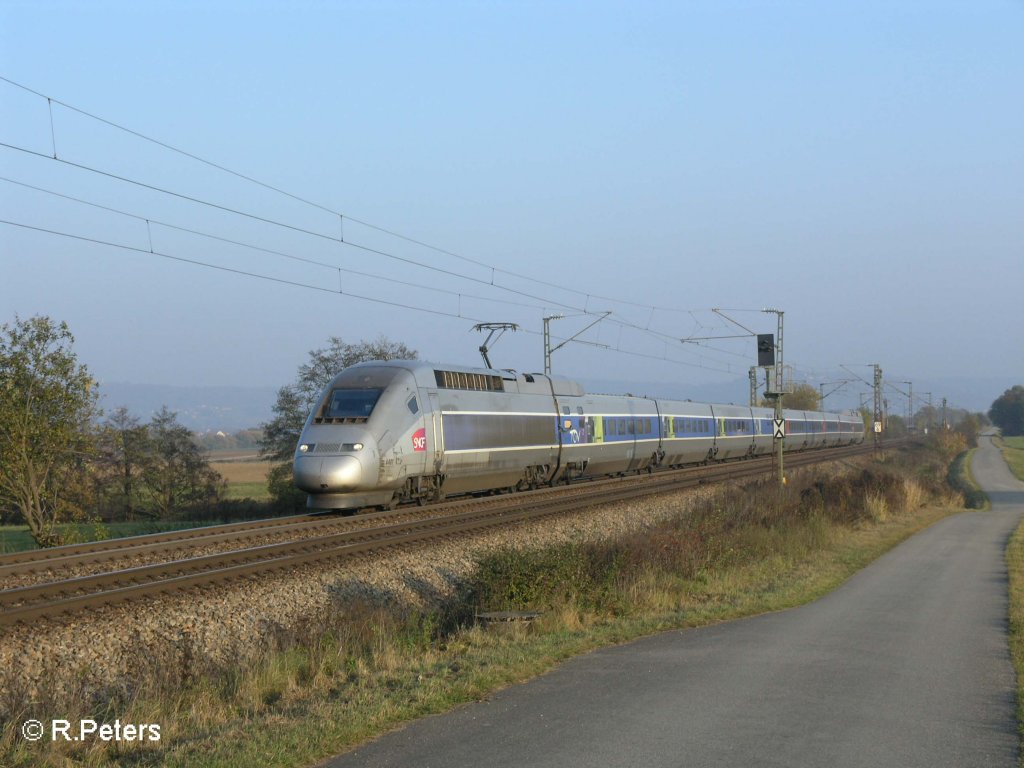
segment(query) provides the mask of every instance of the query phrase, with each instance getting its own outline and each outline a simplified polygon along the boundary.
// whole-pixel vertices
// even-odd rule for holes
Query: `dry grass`
[[[10,686],[0,704],[7,723],[0,734],[0,763],[23,766],[77,761],[90,766],[116,763],[227,766],[308,764],[387,730],[403,721],[449,708],[545,670],[561,660],[593,648],[674,627],[693,626],[795,605],[822,594],[907,536],[951,511],[920,504],[944,493],[930,479],[945,472],[914,466],[899,474],[877,467],[842,478],[791,483],[785,500],[765,505],[763,489],[729,489],[692,505],[681,505],[678,518],[641,535],[595,544],[501,553],[482,559],[478,573],[465,584],[465,599],[428,614],[405,614],[372,605],[348,605],[324,623],[275,631],[262,656],[230,666],[215,666],[196,648],[150,648],[132,689],[109,691],[38,692],[33,697]],[[25,718],[53,716],[161,723],[164,738],[159,745],[136,745],[117,753],[97,743],[49,746],[28,745],[17,737],[15,725]],[[533,627],[499,633],[483,631],[469,620],[475,608],[537,607],[545,611]],[[884,507],[884,515],[864,504],[871,495]]]
[[[998,439],[998,443],[1001,449],[1004,458],[1015,476],[1020,480],[1024,481],[1024,437],[1006,437]]]
[[[223,477],[229,483],[252,483],[259,482],[266,483],[268,474],[273,465],[269,462],[259,461],[235,461],[231,462],[211,462],[210,466]]]
[[[233,500],[250,499],[257,501],[268,501],[271,497],[268,484],[268,475],[273,466],[270,462],[250,460],[244,461],[212,462],[210,466],[225,479],[226,485],[223,495],[225,499]]]
[[[1017,704],[1018,730],[1024,737],[1024,524],[1021,524],[1012,536],[1005,555],[1009,576],[1009,607],[1010,651],[1017,674]],[[1019,759],[1019,765],[1024,766],[1024,752]]]

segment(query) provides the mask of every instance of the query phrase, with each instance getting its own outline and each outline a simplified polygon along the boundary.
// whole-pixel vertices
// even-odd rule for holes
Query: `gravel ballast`
[[[0,717],[46,689],[54,700],[106,690],[132,690],[136,681],[152,676],[155,668],[201,672],[205,669],[243,663],[276,646],[298,626],[328,626],[355,604],[380,604],[402,609],[431,609],[453,595],[461,580],[471,573],[480,554],[506,547],[532,549],[561,543],[594,541],[639,532],[686,509],[711,491],[707,488],[694,488],[586,510],[360,558],[300,567],[294,570],[106,608],[64,619],[5,629],[0,635],[0,687]],[[848,471],[852,464],[844,461],[814,467],[816,473]]]

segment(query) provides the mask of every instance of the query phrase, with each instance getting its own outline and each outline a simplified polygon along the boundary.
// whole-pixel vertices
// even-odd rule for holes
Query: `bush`
[[[959,454],[949,467],[947,475],[947,482],[950,487],[960,492],[964,499],[964,506],[970,509],[985,509],[988,505],[988,497],[981,489],[977,487],[970,476],[969,467],[969,460],[972,452],[968,450]]]

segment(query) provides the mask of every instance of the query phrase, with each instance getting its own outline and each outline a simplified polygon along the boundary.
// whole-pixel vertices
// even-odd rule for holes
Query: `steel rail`
[[[574,495],[557,494],[558,489],[545,489],[546,493],[500,497],[485,509],[472,509],[447,516],[423,519],[239,550],[2,591],[0,595],[0,627],[138,598],[326,560],[335,559],[418,541],[466,533],[633,498],[672,491],[712,481],[762,475],[771,467],[771,457],[756,459],[664,472],[638,482],[599,481],[567,487]],[[873,449],[869,446],[796,453],[790,466],[800,466],[870,453]]]
[[[0,579],[63,569],[97,565],[123,559],[175,551],[188,547],[210,546],[232,542],[242,542],[263,536],[331,527],[358,527],[376,518],[394,518],[413,511],[378,512],[346,517],[330,513],[307,514],[186,529],[6,554],[0,556]],[[431,506],[434,514],[463,505],[481,503],[480,498],[462,498]],[[662,470],[658,472],[708,472],[711,467],[732,466],[739,460],[718,464],[690,467],[677,470]],[[629,478],[612,478],[591,479],[587,483],[591,488],[601,484],[629,482]],[[543,488],[520,495],[541,494],[552,491],[548,488]],[[751,461],[767,462],[769,457],[757,457]],[[554,487],[556,493],[564,493],[564,485]],[[823,449],[823,451],[842,450],[848,454],[849,449]],[[649,482],[646,476],[633,482]]]
[[[10,565],[61,559],[74,555],[85,555],[149,544],[172,541],[186,542],[190,540],[210,535],[214,532],[227,533],[231,531],[257,531],[305,522],[315,522],[319,519],[332,518],[330,514],[304,514],[218,525],[196,527],[163,532],[52,547],[44,549],[29,550],[0,554],[0,568]]]
[[[322,529],[344,527],[351,528],[366,524],[370,515],[357,517],[321,516],[311,520],[305,520],[277,525],[223,530],[221,526],[209,527],[206,535],[190,535],[184,538],[169,538],[153,542],[127,542],[124,546],[107,548],[102,550],[51,556],[11,563],[0,562],[0,578],[82,566],[88,566],[145,555],[150,555],[176,551],[185,548],[197,548],[228,543],[236,543],[265,536],[317,531]]]

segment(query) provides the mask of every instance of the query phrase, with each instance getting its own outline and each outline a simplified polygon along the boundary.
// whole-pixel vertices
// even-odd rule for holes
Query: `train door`
[[[428,448],[432,462],[434,475],[444,475],[444,451],[443,428],[443,418],[439,401],[439,397],[436,391],[428,391],[429,405],[430,438]]]

